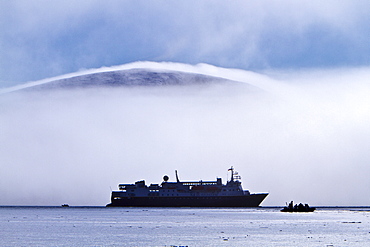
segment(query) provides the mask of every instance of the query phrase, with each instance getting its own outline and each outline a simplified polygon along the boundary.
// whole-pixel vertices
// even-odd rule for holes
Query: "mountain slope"
[[[229,84],[234,83],[248,85],[244,83],[233,81],[227,79],[199,74],[190,73],[175,71],[159,71],[144,69],[131,69],[127,70],[123,70],[106,72],[95,73],[57,80],[30,87],[29,89],[45,89],[74,88],[97,87],[114,87],[123,86],[127,87],[142,86],[172,86],[179,85],[183,86],[190,85],[223,84]]]

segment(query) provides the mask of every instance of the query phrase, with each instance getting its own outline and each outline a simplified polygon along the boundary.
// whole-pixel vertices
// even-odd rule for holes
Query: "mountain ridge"
[[[234,83],[240,83],[245,84],[245,83],[234,81],[228,79],[200,74],[186,72],[157,70],[135,68],[135,69],[120,70],[114,71],[100,72],[83,75],[75,76],[69,78],[61,79],[37,85],[31,86],[30,89],[42,89],[73,88],[96,87],[116,87],[123,86],[127,87],[144,86],[174,86],[199,85],[214,84],[227,83],[225,84]]]
[[[145,68],[146,67],[138,68],[121,69],[117,70],[103,71],[73,75],[68,74],[57,78],[44,79],[44,80],[32,82],[0,90],[0,94],[23,91],[33,91],[77,89],[98,88],[135,88],[145,87],[148,88],[154,88],[179,86],[184,87],[199,86],[204,87],[212,85],[231,86],[237,86],[249,90],[255,90],[260,91],[261,89],[251,84],[239,81],[216,76],[193,72],[186,72],[179,70]]]

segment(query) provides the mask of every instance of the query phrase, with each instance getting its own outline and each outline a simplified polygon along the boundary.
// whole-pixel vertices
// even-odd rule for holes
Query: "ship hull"
[[[178,197],[122,197],[118,199],[112,199],[111,203],[106,206],[109,207],[258,207],[266,197],[269,194],[265,193],[260,193],[258,194],[254,194],[239,196],[200,196]]]

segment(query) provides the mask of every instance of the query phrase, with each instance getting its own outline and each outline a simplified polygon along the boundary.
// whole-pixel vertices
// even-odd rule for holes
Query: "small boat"
[[[69,207],[69,205],[67,204],[63,204],[60,206],[65,207]]]
[[[315,207],[311,207],[307,204],[301,204],[303,203],[295,204],[293,207],[293,201],[292,201],[288,204],[290,205],[285,206],[284,208],[279,211],[284,212],[311,212],[315,211],[316,208]]]

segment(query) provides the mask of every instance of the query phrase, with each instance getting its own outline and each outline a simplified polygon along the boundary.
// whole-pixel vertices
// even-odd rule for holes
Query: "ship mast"
[[[233,182],[234,180],[234,169],[232,165],[231,168],[228,169],[228,171],[231,171],[231,175],[230,182]]]
[[[236,170],[234,173],[234,169],[232,165],[231,168],[228,169],[228,171],[231,171],[231,175],[230,182],[234,182],[234,180],[239,181],[240,178],[241,180],[241,177]]]
[[[176,179],[178,183],[180,182],[178,176],[177,170],[175,170]]]

